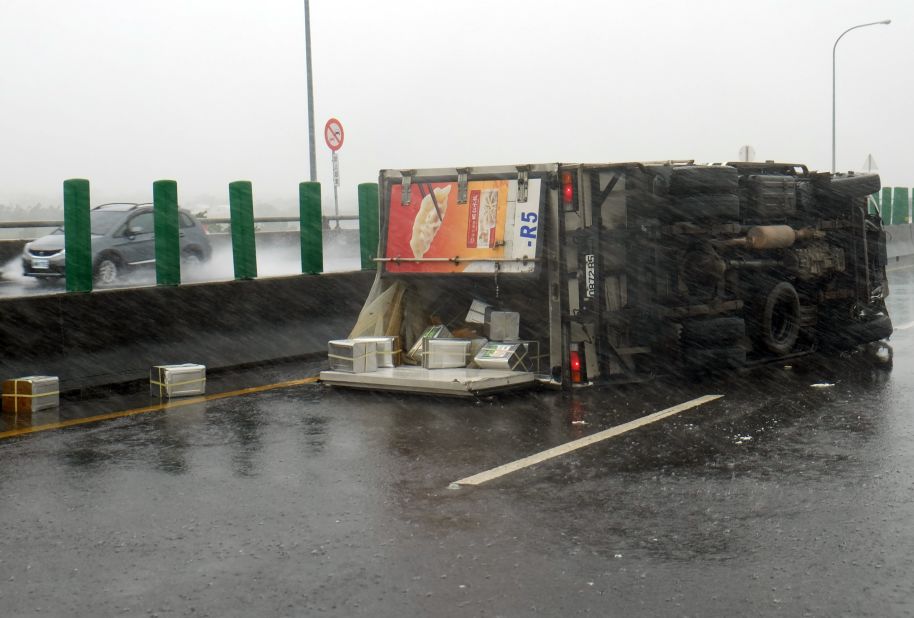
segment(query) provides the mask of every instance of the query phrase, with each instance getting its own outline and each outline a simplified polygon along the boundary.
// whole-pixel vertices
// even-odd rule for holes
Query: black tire
[[[856,174],[854,175],[833,177],[830,184],[826,186],[828,191],[840,197],[864,197],[878,192],[881,188],[881,182],[879,174]]]
[[[697,219],[711,219],[731,221],[738,221],[740,217],[740,199],[735,193],[715,193],[713,194],[692,195],[677,198],[666,208],[665,217],[670,220],[677,221],[693,221]]]
[[[720,317],[708,319],[687,321],[682,324],[681,341],[683,347],[700,349],[707,348],[717,348],[730,346],[739,342],[745,337],[746,328],[744,319],[737,317]]]
[[[705,193],[731,193],[736,191],[738,187],[738,174],[737,169],[729,166],[676,166],[671,168],[668,184],[668,192],[672,195],[689,195]]]
[[[122,262],[115,255],[104,254],[97,259],[93,268],[93,279],[95,284],[102,285],[109,285],[114,283],[118,280],[122,273]]]
[[[181,268],[198,268],[204,261],[202,252],[194,248],[188,248],[181,252]]]
[[[761,306],[761,314],[758,321],[760,342],[770,351],[778,355],[786,355],[792,351],[798,339],[800,330],[800,302],[796,291],[790,283],[781,281],[774,286],[765,297],[765,301]]]
[[[694,373],[708,372],[717,369],[735,369],[746,365],[746,350],[741,347],[727,347],[723,348],[691,349],[683,351],[683,359],[686,369]]]
[[[877,341],[888,338],[892,335],[894,329],[889,315],[880,315],[874,319],[864,322],[854,322],[848,325],[843,331],[846,339],[854,345],[858,345]]]

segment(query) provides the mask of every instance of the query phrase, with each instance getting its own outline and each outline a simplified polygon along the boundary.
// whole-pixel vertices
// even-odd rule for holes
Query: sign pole
[[[336,221],[336,225],[335,229],[340,230],[338,202],[339,172],[338,152],[342,146],[344,141],[344,132],[341,122],[335,118],[331,118],[325,123],[324,134],[325,142],[332,153],[332,163],[334,194],[334,214]]]
[[[340,229],[339,217],[338,198],[339,176],[339,168],[338,155],[335,149],[332,153],[333,182],[334,192],[334,214],[336,218],[336,230]]]

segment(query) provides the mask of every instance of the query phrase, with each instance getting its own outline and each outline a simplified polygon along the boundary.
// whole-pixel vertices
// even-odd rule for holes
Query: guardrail
[[[22,221],[0,221],[0,229],[11,229],[50,228],[61,227],[65,224],[63,220],[26,220]],[[340,221],[359,221],[359,215],[322,215],[322,225],[324,229],[331,229],[330,223],[336,221],[338,225]],[[254,217],[254,223],[299,223],[299,217]],[[216,218],[196,217],[202,224],[231,224],[231,218]]]
[[[377,247],[378,211],[378,185],[374,183],[359,184],[359,215],[322,215],[320,183],[304,182],[299,184],[299,217],[253,217],[252,183],[245,181],[237,181],[229,184],[230,218],[198,218],[205,226],[227,225],[231,241],[235,280],[253,279],[257,277],[255,232],[260,231],[257,226],[278,223],[297,223],[300,246],[301,274],[318,274],[323,272],[323,231],[342,230],[341,221],[358,221],[362,270],[375,270],[374,259]],[[42,229],[62,227],[65,235],[65,254],[66,290],[73,292],[92,291],[94,277],[90,227],[89,180],[71,179],[63,182],[64,220],[0,221],[0,229]],[[181,285],[177,182],[170,180],[160,180],[153,183],[153,211],[154,217],[156,282],[160,287]]]

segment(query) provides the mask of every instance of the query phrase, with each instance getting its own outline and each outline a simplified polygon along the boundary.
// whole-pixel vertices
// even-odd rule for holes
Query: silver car
[[[112,284],[125,273],[133,269],[155,266],[154,219],[152,204],[120,203],[100,205],[90,211],[92,260],[95,282],[99,284]],[[24,275],[46,280],[65,278],[65,265],[64,232],[61,227],[50,234],[27,243],[24,248],[22,262]],[[179,232],[182,264],[193,264],[207,261],[211,256],[212,250],[206,231],[200,222],[184,210],[179,210]]]

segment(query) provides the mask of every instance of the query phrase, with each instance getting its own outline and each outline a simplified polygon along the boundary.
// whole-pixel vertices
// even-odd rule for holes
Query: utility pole
[[[306,57],[308,113],[309,133],[309,144],[310,182],[316,182],[317,178],[316,165],[315,139],[314,118],[313,89],[311,47],[309,0],[304,0]]]

